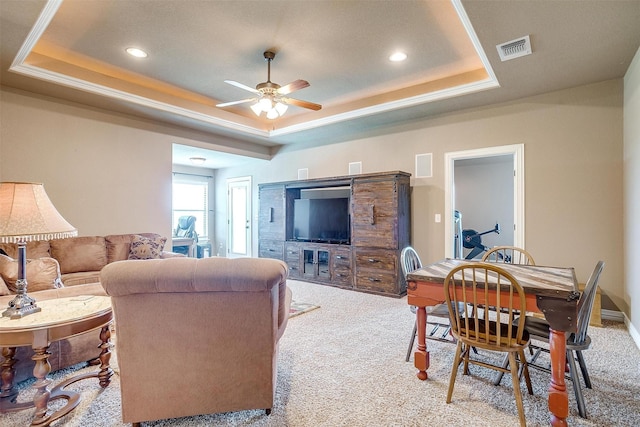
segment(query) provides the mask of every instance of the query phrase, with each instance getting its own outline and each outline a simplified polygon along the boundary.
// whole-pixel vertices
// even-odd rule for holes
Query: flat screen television
[[[293,218],[294,222],[293,235],[293,240],[303,241],[329,243],[336,243],[349,244],[350,236],[349,198],[319,198],[315,199],[298,199],[294,200],[294,211]]]

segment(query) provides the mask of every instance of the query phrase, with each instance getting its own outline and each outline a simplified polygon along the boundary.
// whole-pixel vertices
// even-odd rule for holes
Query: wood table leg
[[[51,382],[47,377],[51,370],[51,367],[48,361],[49,354],[48,350],[48,346],[34,348],[35,353],[31,358],[36,362],[34,367],[33,374],[36,379],[36,381],[33,386],[36,390],[33,401],[36,409],[34,417],[31,425],[36,426],[49,425],[49,420],[47,416],[47,408],[50,397],[50,392],[48,387]]]
[[[566,339],[565,332],[550,329],[549,343],[551,366],[551,380],[548,393],[548,403],[551,414],[551,426],[568,426],[566,419],[569,413],[568,404],[568,396],[566,388],[565,377]]]
[[[101,350],[101,353],[99,357],[100,363],[100,371],[98,374],[99,382],[101,387],[107,387],[110,383],[110,379],[113,374],[113,370],[110,368],[111,348],[110,338],[111,336],[110,325],[106,325],[101,329],[100,338],[102,342],[100,346]]]
[[[17,362],[14,358],[16,350],[16,347],[4,347],[2,350],[2,355],[4,360],[1,366],[1,371],[0,375],[1,379],[0,398],[7,398],[17,393],[13,388],[13,384],[15,373],[14,364]]]
[[[419,370],[417,377],[421,380],[426,380],[428,377],[427,370],[429,366],[429,353],[426,347],[426,323],[427,319],[426,308],[418,306],[416,314],[417,318],[417,324],[418,342],[417,349],[414,354],[414,366]]]

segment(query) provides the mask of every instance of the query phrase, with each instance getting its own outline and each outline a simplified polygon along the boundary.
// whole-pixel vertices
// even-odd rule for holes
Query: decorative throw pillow
[[[33,292],[48,289],[53,289],[63,287],[60,277],[60,268],[56,259],[48,257],[34,259],[28,259],[26,266],[27,292]],[[0,274],[8,289],[13,293],[17,292],[16,282],[18,277],[18,261],[8,256],[0,255]]]
[[[0,296],[10,295],[11,294],[4,281],[0,275]]]
[[[155,259],[160,258],[167,239],[164,237],[160,237],[150,238],[139,235],[134,235],[131,244],[128,259],[133,260]]]

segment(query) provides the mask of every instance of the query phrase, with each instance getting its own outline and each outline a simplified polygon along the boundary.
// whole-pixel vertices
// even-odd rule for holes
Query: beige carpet
[[[263,411],[248,411],[192,417],[145,423],[145,426],[420,426],[455,425],[510,427],[517,425],[517,413],[510,381],[506,378],[498,388],[489,382],[494,372],[475,366],[471,366],[472,376],[458,376],[452,404],[446,405],[445,400],[454,348],[451,344],[429,342],[431,364],[428,381],[417,380],[413,362],[403,361],[414,320],[404,299],[377,296],[290,280],[295,300],[317,304],[323,308],[290,319],[281,343],[276,401],[271,416],[266,416]],[[570,382],[570,416],[568,420],[570,426],[640,426],[640,407],[636,400],[640,394],[640,353],[622,324],[607,323],[605,328],[590,328],[594,344],[585,354],[594,389],[584,391],[589,419],[579,418]],[[103,391],[92,378],[69,387],[82,392],[83,400],[76,410],[57,422],[57,426],[122,426],[119,403],[119,376],[114,375],[112,384]],[[528,426],[548,425],[547,399],[548,375],[532,369],[535,396],[523,395]],[[0,424],[4,426],[28,426],[33,412],[29,411],[0,415]],[[72,372],[67,370],[51,376],[55,383]]]

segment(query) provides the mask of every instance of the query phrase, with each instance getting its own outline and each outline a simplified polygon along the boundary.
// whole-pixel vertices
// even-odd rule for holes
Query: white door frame
[[[445,231],[444,235],[445,243],[445,257],[454,258],[454,245],[455,225],[453,219],[455,202],[454,165],[455,160],[508,155],[513,155],[514,175],[514,236],[514,246],[525,248],[525,235],[524,168],[524,144],[509,145],[445,153],[445,210],[444,214]]]
[[[250,176],[231,178],[227,179],[227,241],[226,256],[231,258],[236,257],[252,257],[252,177]],[[246,243],[246,254],[239,254],[232,252],[232,213],[231,187],[240,183],[245,183],[246,190],[246,217],[247,219],[245,231]]]

